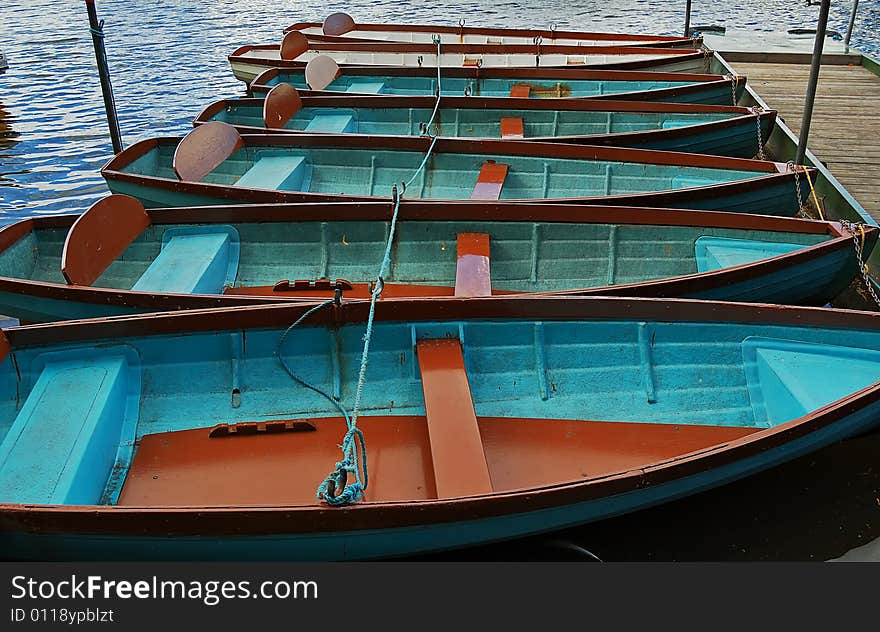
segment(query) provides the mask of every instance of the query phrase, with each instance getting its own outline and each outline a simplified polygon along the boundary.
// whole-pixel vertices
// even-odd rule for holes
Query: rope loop
[[[325,479],[317,489],[317,498],[326,502],[332,506],[340,506],[357,503],[363,499],[365,490],[368,484],[366,465],[366,451],[363,432],[352,424],[344,436],[340,447],[346,456],[343,460],[336,463],[335,468]],[[363,484],[361,480],[359,461],[363,463]],[[349,485],[348,479],[350,474],[355,476],[356,481]]]
[[[104,26],[105,22],[104,19],[100,19],[97,29],[90,27],[89,29],[92,34],[99,38],[104,39],[105,37]]]
[[[278,346],[278,356],[287,372],[298,382],[331,400],[343,414],[348,428],[340,446],[344,456],[316,490],[317,498],[332,506],[341,506],[358,502],[363,499],[368,483],[367,456],[363,433],[357,426],[368,364],[370,347],[373,334],[376,306],[386,285],[384,279],[391,266],[392,253],[401,200],[407,189],[424,169],[434,150],[437,140],[434,135],[422,161],[408,181],[392,185],[391,192],[392,212],[387,240],[383,256],[371,294],[363,341],[363,347],[357,381],[354,403],[351,414],[333,397],[296,376],[289,368],[280,352],[281,346],[290,330],[311,314],[325,306],[334,304],[334,300],[327,301],[310,309],[283,333]],[[440,84],[440,39],[438,34],[435,38],[437,45],[437,57],[438,89]],[[429,130],[440,103],[439,89],[433,116],[423,129]],[[350,475],[354,476],[354,482],[349,483]]]

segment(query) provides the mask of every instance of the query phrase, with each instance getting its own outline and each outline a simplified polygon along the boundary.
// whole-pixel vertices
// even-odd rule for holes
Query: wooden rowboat
[[[429,299],[379,302],[358,426],[364,435],[369,477],[363,501],[340,510],[315,499],[316,486],[333,470],[346,425],[335,404],[352,407],[368,302],[331,303],[281,337],[312,304],[185,312],[9,329],[0,334],[0,502],[0,547],[22,559],[347,559],[380,558],[453,548],[565,528],[651,506],[731,482],[878,426],[880,414],[880,313],[680,300],[569,298]],[[296,382],[282,366],[282,360],[294,376],[326,393],[326,397]]]
[[[768,139],[776,119],[776,111],[763,111],[742,107],[565,99],[547,100],[465,97],[442,97],[431,127],[425,127],[432,117],[436,101],[434,97],[340,96],[301,96],[290,84],[279,84],[263,99],[227,99],[210,104],[193,122],[196,126],[212,121],[220,121],[232,125],[242,134],[267,133],[340,133],[365,135],[418,136],[428,132],[432,135],[445,137],[526,139],[542,142],[558,142],[679,151],[749,158],[759,154],[758,139]]]
[[[849,285],[857,271],[852,235],[836,223],[724,213],[619,207],[541,206],[497,203],[457,204],[403,202],[396,228],[394,265],[385,279],[383,298],[396,297],[542,293],[678,297],[823,305]],[[324,203],[274,206],[202,207],[145,211],[137,200],[115,194],[98,202],[82,216],[52,216],[22,220],[0,231],[0,312],[31,322],[105,316],[152,311],[221,307],[289,300],[331,299],[338,287],[344,298],[368,298],[389,228],[390,210],[388,203]],[[877,228],[865,227],[863,250],[870,253],[876,240]]]
[[[441,46],[439,64],[442,68],[470,66],[477,67],[560,67],[655,70],[697,72],[707,69],[708,53],[702,50],[682,48],[660,48],[633,46],[556,46],[540,43],[524,45],[492,45],[450,44]],[[437,69],[437,45],[393,42],[345,41],[311,42],[302,34],[294,31],[286,34],[281,45],[248,45],[240,47],[227,57],[235,77],[247,83],[269,68],[292,68],[301,67],[318,56],[329,56],[339,65],[360,66],[364,65],[381,66],[428,67]]]
[[[744,76],[729,77],[720,75],[622,70],[594,70],[571,68],[449,68],[443,70],[440,83],[442,94],[448,96],[543,98],[568,98],[617,99],[725,105],[734,104],[733,95],[740,99],[747,81]],[[437,86],[436,69],[429,68],[379,67],[339,67],[332,59],[318,57],[305,67],[266,70],[251,82],[249,89],[256,97],[264,94],[280,83],[289,83],[299,90],[315,90],[361,94],[382,94],[402,96],[435,96]]]
[[[101,170],[112,192],[132,195],[149,207],[224,204],[232,202],[263,203],[388,199],[396,182],[416,177],[404,194],[408,199],[459,199],[591,202],[605,204],[706,209],[793,216],[798,210],[794,173],[781,163],[670,152],[564,144],[497,140],[432,139],[425,137],[370,137],[351,135],[240,135],[232,126],[216,121],[196,127],[185,139],[163,138],[141,141],[122,151]]]
[[[431,44],[435,35],[440,36],[442,44],[474,44],[485,45],[534,44],[537,37],[547,45],[581,46],[645,46],[699,48],[703,38],[683,38],[671,36],[588,32],[565,30],[468,27],[461,23],[457,26],[447,26],[424,24],[402,24],[356,23],[352,17],[344,13],[334,13],[321,22],[299,22],[284,29],[284,33],[295,31],[303,34],[311,41],[340,41],[355,40],[390,41]]]

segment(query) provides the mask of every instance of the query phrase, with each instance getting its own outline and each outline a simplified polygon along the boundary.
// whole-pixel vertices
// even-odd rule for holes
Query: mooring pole
[[[96,59],[111,140],[114,152],[118,154],[123,149],[120,129],[118,121],[104,43],[103,20],[99,22],[94,0],[85,0]]]
[[[830,5],[830,0],[822,0],[820,8],[813,52],[812,56],[811,67],[797,149],[795,164],[803,164],[809,135],[812,114],[818,82]]]
[[[859,4],[859,0],[854,0],[853,4],[849,23],[848,28],[845,39],[845,46],[848,51],[849,48],[852,34]]]
[[[692,0],[686,0],[686,11],[684,29],[684,37],[686,38],[690,36],[690,24],[691,12]]]

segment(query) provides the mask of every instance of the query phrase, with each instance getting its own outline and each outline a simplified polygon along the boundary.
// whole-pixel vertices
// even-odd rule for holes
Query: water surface
[[[125,145],[154,135],[181,135],[190,129],[192,117],[213,100],[242,94],[244,87],[231,76],[225,57],[240,44],[278,41],[283,27],[300,20],[320,20],[333,11],[345,10],[360,21],[402,22],[407,20],[451,25],[463,18],[472,26],[546,27],[555,22],[562,28],[678,34],[682,28],[685,1],[629,0],[540,0],[530,3],[451,0],[441,3],[410,0],[350,0],[343,2],[240,0],[101,0],[96,4],[106,22],[107,48]],[[10,70],[0,77],[0,223],[35,214],[80,212],[108,192],[97,170],[112,155],[84,4],[81,0],[23,0],[0,3],[0,22],[5,28],[0,43],[9,60]],[[777,31],[814,24],[818,9],[800,0],[742,0],[736,3],[694,2],[693,25],[716,24],[744,30]],[[873,50],[880,50],[880,0],[863,0],[854,40]],[[850,5],[834,2],[831,28],[845,32]]]

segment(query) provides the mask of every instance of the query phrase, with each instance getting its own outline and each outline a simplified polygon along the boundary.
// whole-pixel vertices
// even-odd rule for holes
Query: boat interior
[[[877,332],[773,325],[676,321],[674,309],[669,321],[609,320],[554,320],[546,318],[378,321],[373,332],[369,370],[370,389],[364,389],[358,423],[370,448],[368,502],[463,497],[596,480],[670,462],[714,449],[798,418],[874,383],[880,367],[880,336]],[[304,323],[285,332],[283,327],[138,335],[136,324],[109,338],[13,346],[0,365],[0,502],[35,504],[145,506],[316,505],[315,489],[340,457],[338,445],[347,427],[337,406],[352,406],[363,344],[363,321],[331,327]]]
[[[555,110],[459,108],[448,108],[440,106],[429,130],[432,135],[477,138],[526,138],[615,134],[672,129],[694,125],[728,120],[743,115],[739,112],[642,112]],[[423,134],[422,126],[432,120],[433,108],[383,107],[349,107],[340,103],[339,107],[303,107],[279,129],[313,133],[343,133],[416,136]],[[211,118],[232,125],[265,129],[262,102],[246,100],[242,102],[230,101]]]
[[[540,199],[600,196],[671,190],[742,181],[760,176],[765,172],[703,167],[513,155],[447,153],[435,151],[406,192],[409,198],[442,199]],[[390,195],[393,184],[410,179],[425,158],[425,154],[415,150],[371,148],[244,145],[227,158],[217,155],[217,166],[196,181],[234,187],[358,196]],[[174,168],[176,144],[160,143],[120,168],[125,173],[179,180]],[[209,126],[203,124],[187,136],[195,142],[195,135]]]
[[[442,93],[459,95],[468,94],[487,97],[500,97],[517,96],[517,90],[522,97],[542,98],[585,97],[687,86],[698,82],[687,81],[567,79],[563,81],[547,79],[522,80],[518,79],[453,77],[443,76],[440,83]],[[350,75],[344,73],[327,85],[323,90],[373,94],[387,94],[420,96],[436,94],[437,77],[364,75]],[[272,86],[287,82],[300,90],[309,89],[304,70],[282,70],[267,80],[265,85]]]
[[[787,232],[711,227],[555,222],[496,221],[401,221],[397,225],[392,264],[385,278],[388,295],[467,295],[468,278],[485,277],[477,286],[494,293],[556,291],[631,283],[711,271],[759,261],[830,240],[830,233]],[[221,224],[152,224],[136,228],[130,243],[88,284],[97,287],[160,293],[282,293],[284,282],[294,295],[308,296],[320,280],[343,279],[350,283],[345,296],[368,296],[376,261],[382,258],[390,226],[388,220],[338,221],[244,222]],[[62,253],[66,239],[74,243],[89,241],[66,228],[34,228],[0,252],[0,276],[63,284]],[[89,262],[102,258],[98,244],[96,250],[77,254]],[[70,258],[69,265],[86,265]]]

